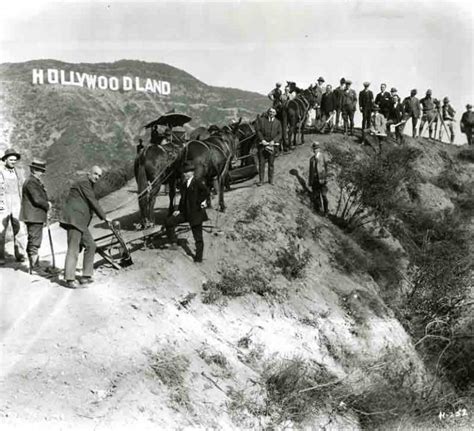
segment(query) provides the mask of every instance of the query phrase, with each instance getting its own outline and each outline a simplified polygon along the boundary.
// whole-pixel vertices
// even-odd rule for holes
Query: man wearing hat
[[[23,185],[20,218],[27,226],[28,240],[26,249],[29,261],[30,273],[38,266],[38,254],[42,241],[43,227],[47,219],[47,213],[51,206],[44,186],[41,180],[46,170],[46,165],[44,161],[36,159],[30,165],[30,175]]]
[[[385,119],[387,119],[389,115],[392,104],[392,101],[390,93],[386,91],[386,87],[387,87],[385,83],[382,83],[380,87],[380,91],[375,98],[375,103],[379,106],[381,115],[384,115]]]
[[[316,111],[316,121],[320,120],[322,116],[321,109],[321,104],[323,92],[323,90],[322,86],[325,81],[323,77],[318,77],[317,82],[313,88],[313,91],[315,95],[315,105],[314,107]]]
[[[417,127],[418,119],[420,118],[421,108],[419,99],[416,97],[417,93],[417,89],[412,89],[409,96],[404,99],[403,103],[404,114],[407,120],[411,117],[412,125],[412,136],[414,139],[417,135]]]
[[[454,117],[456,112],[450,103],[449,98],[445,96],[443,100],[442,111],[442,118],[444,123],[449,130],[449,135],[450,143],[453,144],[455,136],[454,127]],[[443,132],[443,127],[440,127],[440,140],[442,140]]]
[[[323,93],[321,101],[321,112],[322,116],[323,124],[320,129],[320,133],[323,133],[327,125],[329,128],[330,134],[333,130],[334,126],[334,120],[336,105],[334,93],[332,90],[332,86],[328,84],[326,87],[326,91]]]
[[[5,250],[6,234],[9,223],[12,226],[15,258],[19,262],[25,261],[24,248],[24,241],[25,235],[24,226],[20,222],[19,218],[21,206],[21,198],[23,182],[24,182],[22,171],[16,167],[16,163],[21,157],[19,153],[12,149],[7,149],[2,158],[4,165],[0,167],[0,260],[0,264],[5,264]]]
[[[472,110],[472,105],[467,103],[466,108],[466,112],[464,112],[461,118],[460,124],[461,128],[461,132],[465,133],[467,138],[468,144],[468,145],[472,145],[472,136],[474,128],[474,113]]]
[[[259,178],[258,186],[262,185],[264,181],[266,163],[268,162],[268,180],[269,184],[273,184],[274,169],[275,147],[279,147],[282,137],[282,129],[280,121],[275,118],[276,114],[276,110],[273,108],[269,108],[267,116],[262,116],[257,120],[256,130],[258,146]],[[288,142],[288,146],[292,143]],[[288,147],[284,149],[287,151]]]
[[[373,104],[374,102],[374,98],[373,94],[371,90],[369,90],[370,83],[366,81],[363,83],[364,89],[359,92],[359,107],[362,114],[362,125],[361,127],[363,131],[370,128],[370,122]]]
[[[312,197],[313,207],[316,212],[322,212],[325,217],[328,212],[328,203],[327,194],[328,190],[327,185],[327,160],[323,151],[321,150],[319,142],[315,141],[312,144],[313,155],[310,159],[309,166],[309,170],[308,183],[312,191]]]
[[[281,108],[282,104],[282,89],[281,91],[282,84],[281,82],[277,82],[275,88],[268,93],[268,97],[272,102],[272,106],[277,110]]]
[[[371,133],[377,136],[383,137],[387,136],[387,122],[385,116],[380,113],[380,107],[376,104],[374,104],[373,109],[373,114],[371,120]]]
[[[110,224],[111,220],[106,215],[99,203],[95,194],[95,185],[102,175],[102,169],[97,166],[93,166],[88,174],[85,178],[79,180],[73,184],[66,199],[60,220],[60,226],[67,230],[67,252],[66,256],[64,278],[68,287],[73,288],[79,287],[77,283],[75,275],[78,257],[81,249],[84,249],[83,269],[79,284],[88,284],[92,282],[94,258],[96,246],[88,227],[94,213],[101,219]]]
[[[337,129],[339,127],[339,123],[340,115],[342,111],[342,105],[344,97],[345,83],[345,78],[341,78],[340,81],[340,86],[335,89],[333,93],[334,93],[335,104],[336,108],[336,116],[335,125]]]
[[[344,122],[344,134],[346,135],[349,128],[350,135],[353,135],[354,121],[354,116],[357,106],[357,95],[355,91],[351,88],[352,81],[346,79],[345,84],[344,96],[342,104],[342,114]]]
[[[183,180],[181,184],[181,196],[178,208],[165,222],[165,227],[168,239],[173,246],[176,247],[177,241],[175,227],[181,223],[188,222],[191,228],[193,236],[195,242],[196,252],[193,260],[198,263],[202,262],[204,248],[202,222],[209,220],[205,208],[205,202],[209,197],[209,190],[203,181],[195,178],[194,175],[195,166],[192,161],[186,161],[183,170]]]
[[[421,137],[426,122],[428,122],[429,138],[432,138],[434,123],[435,125],[437,119],[436,115],[434,99],[433,101],[432,97],[432,93],[431,89],[427,89],[425,97],[420,100],[420,104],[422,108],[422,115],[420,124],[419,129],[419,134]]]

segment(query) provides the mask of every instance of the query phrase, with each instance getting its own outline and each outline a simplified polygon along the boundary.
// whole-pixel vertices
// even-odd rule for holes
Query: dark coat
[[[361,111],[366,112],[371,111],[373,107],[374,99],[374,98],[373,94],[371,90],[363,90],[359,92],[359,106],[361,110]]]
[[[419,99],[415,96],[409,96],[404,99],[403,104],[405,113],[411,117],[418,118],[420,117],[421,112],[421,108]]]
[[[341,111],[342,109],[342,105],[344,97],[344,89],[337,87],[337,88],[333,90],[334,97],[337,111]]]
[[[328,115],[335,110],[336,110],[336,99],[333,91],[329,93],[325,92],[322,96],[321,103],[321,112],[326,115]]]
[[[460,123],[462,128],[472,128],[474,125],[474,112],[472,111],[467,111],[463,113]]]
[[[343,95],[342,110],[344,112],[355,112],[357,107],[357,95],[355,91],[351,88],[347,89],[349,90],[345,90]]]
[[[381,114],[382,113],[386,118],[390,110],[393,103],[392,98],[389,92],[385,92],[381,93],[382,92],[378,93],[375,99],[375,103],[379,106]]]
[[[267,116],[263,116],[258,119],[256,128],[257,136],[260,143],[263,139],[268,142],[273,140],[276,143],[280,143],[282,138],[282,130],[280,121],[277,119],[275,117],[271,123]]]
[[[319,184],[325,184],[327,180],[327,161],[324,153],[320,152],[317,160],[315,154],[310,158],[309,167],[309,172],[308,183],[312,188],[314,184],[318,185]]]
[[[398,103],[397,105],[393,105],[390,110],[388,119],[394,124],[396,124],[402,121],[404,116],[404,108],[402,104]]]
[[[31,174],[24,184],[22,190],[22,198],[20,214],[20,220],[28,223],[45,223],[47,219],[47,212],[49,209],[48,197],[43,183],[36,177]]]
[[[94,189],[94,185],[87,177],[76,182],[71,188],[65,203],[60,221],[61,226],[67,228],[68,226],[72,226],[82,232],[86,231],[94,213],[102,220],[106,220],[106,215],[99,204],[95,195]]]
[[[187,222],[192,226],[198,225],[209,219],[204,208],[201,207],[201,203],[207,199],[209,195],[209,190],[203,182],[193,178],[188,188],[186,184],[182,184],[181,197],[179,204],[179,210]]]

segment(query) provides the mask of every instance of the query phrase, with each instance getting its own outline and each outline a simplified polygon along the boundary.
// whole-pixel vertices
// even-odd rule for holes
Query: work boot
[[[93,279],[91,276],[83,276],[79,279],[79,283],[82,285],[85,285],[93,283],[94,280]]]
[[[65,287],[72,289],[77,289],[81,287],[81,285],[75,280],[65,280]]]
[[[39,261],[38,255],[30,255],[28,256],[29,266],[29,273],[32,274],[34,273],[32,272],[36,272],[38,265],[38,259]]]

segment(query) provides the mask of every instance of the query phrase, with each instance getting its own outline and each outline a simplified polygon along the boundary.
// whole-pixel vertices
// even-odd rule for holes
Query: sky
[[[0,62],[20,62],[34,59],[51,58],[69,62],[103,62],[128,59],[167,63],[184,70],[208,84],[235,87],[267,94],[277,81],[292,80],[304,88],[321,76],[329,83],[336,84],[341,77],[351,78],[355,90],[361,89],[363,81],[370,80],[373,91],[378,89],[381,82],[386,82],[389,88],[395,86],[403,97],[414,87],[422,95],[431,87],[435,97],[449,96],[460,115],[466,103],[474,101],[473,78],[473,34],[474,2],[457,0],[391,0],[273,1],[144,1],[63,1],[59,2],[15,0],[2,5],[0,20]]]

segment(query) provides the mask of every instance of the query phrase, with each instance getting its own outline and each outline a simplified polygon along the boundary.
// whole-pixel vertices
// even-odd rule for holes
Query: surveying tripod
[[[439,126],[439,140],[442,141],[442,129],[444,129],[449,137],[452,143],[452,136],[445,123],[441,112],[441,108],[439,104],[437,104],[434,110],[435,114],[429,122],[425,122],[422,129],[420,130],[419,135],[421,138],[425,129],[425,125],[428,124],[427,130],[430,130],[434,122],[434,128],[433,139],[435,139],[438,132],[438,124]]]

